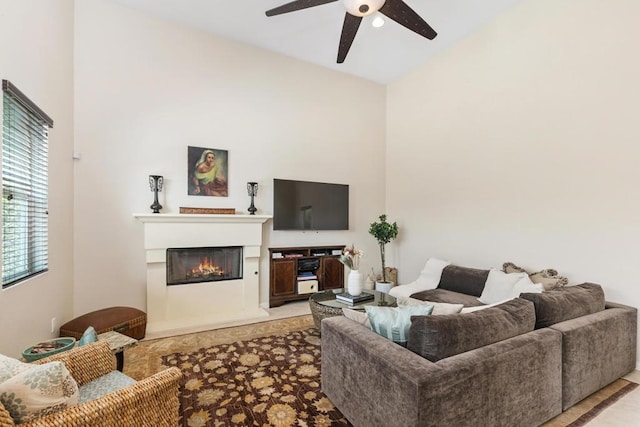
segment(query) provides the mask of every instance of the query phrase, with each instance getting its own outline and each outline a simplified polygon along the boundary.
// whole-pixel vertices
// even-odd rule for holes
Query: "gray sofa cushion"
[[[476,297],[462,293],[450,291],[445,289],[432,289],[412,294],[410,298],[418,299],[424,301],[428,301],[455,304],[462,304],[466,307],[473,306],[479,306],[483,305]]]
[[[477,297],[481,296],[486,281],[490,270],[485,270],[449,265],[443,269],[438,288],[469,295]]]
[[[472,313],[435,316],[411,316],[412,324],[410,328],[407,348],[433,362],[532,331],[535,323],[535,310],[532,302],[517,298],[499,305]]]
[[[533,302],[535,307],[536,321],[536,329],[547,327],[563,321],[598,312],[605,309],[605,302],[604,293],[600,285],[589,283],[584,283],[580,285],[564,287],[547,292],[539,293],[522,293],[519,297]]]

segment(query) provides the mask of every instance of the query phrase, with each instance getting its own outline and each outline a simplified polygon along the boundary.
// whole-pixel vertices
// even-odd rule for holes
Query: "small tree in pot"
[[[382,266],[382,275],[383,283],[387,283],[385,267],[385,245],[397,237],[398,229],[396,222],[392,224],[388,223],[386,213],[379,216],[380,222],[374,222],[370,224],[369,233],[377,240],[380,247]]]

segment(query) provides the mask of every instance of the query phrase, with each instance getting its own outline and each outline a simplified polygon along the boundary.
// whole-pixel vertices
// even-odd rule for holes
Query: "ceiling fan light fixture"
[[[386,0],[341,0],[344,6],[348,13],[354,16],[358,17],[362,17],[370,15],[377,12],[385,3]]]
[[[379,15],[377,15],[372,21],[371,25],[376,28],[380,28],[381,27],[385,24],[385,20]]]

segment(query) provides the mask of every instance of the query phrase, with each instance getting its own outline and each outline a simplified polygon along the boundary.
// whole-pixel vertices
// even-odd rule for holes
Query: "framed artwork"
[[[216,149],[188,146],[188,195],[201,196],[207,196],[228,197],[228,151]]]

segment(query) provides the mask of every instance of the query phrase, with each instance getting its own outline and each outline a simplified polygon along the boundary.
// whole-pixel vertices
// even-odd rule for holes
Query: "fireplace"
[[[208,247],[186,248],[168,248],[166,256],[167,280],[167,285],[177,285],[195,283],[242,279],[242,264],[243,252],[242,247]]]
[[[134,214],[144,225],[144,247],[146,255],[147,277],[147,338],[157,338],[183,333],[196,332],[224,326],[232,326],[268,317],[268,312],[260,307],[260,268],[262,263],[267,269],[268,261],[261,262],[261,252],[263,223],[269,220],[271,216],[248,215],[147,214]]]

